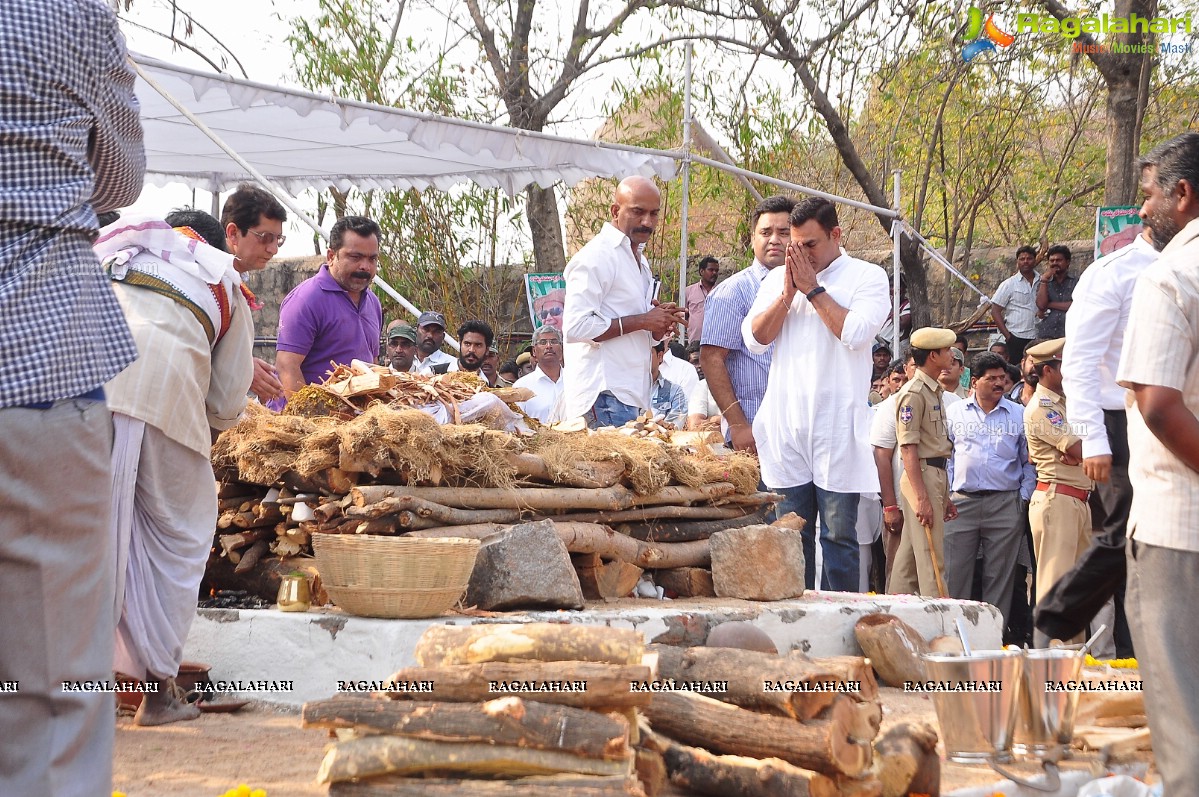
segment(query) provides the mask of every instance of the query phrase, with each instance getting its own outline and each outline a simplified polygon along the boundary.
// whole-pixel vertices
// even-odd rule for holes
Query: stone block
[[[580,583],[567,550],[550,520],[511,526],[496,539],[480,548],[467,590],[466,603],[488,611],[543,608],[582,609],[584,601]]]
[[[714,533],[710,539],[714,590],[717,596],[752,600],[771,601],[797,597],[803,595],[805,562],[800,531],[764,525],[756,525]]]

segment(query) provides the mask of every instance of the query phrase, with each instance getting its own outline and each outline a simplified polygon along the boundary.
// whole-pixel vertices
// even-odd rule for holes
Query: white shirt
[[[897,503],[900,495],[899,484],[903,469],[903,465],[898,445],[896,432],[898,391],[872,408],[874,412],[870,427],[869,442],[871,446],[886,449],[893,450],[892,461],[895,494]]]
[[[1136,282],[1125,343],[1117,373],[1118,383],[1126,387],[1139,384],[1172,388],[1181,391],[1186,409],[1199,417],[1199,267],[1199,219],[1192,220],[1161,253],[1160,259],[1146,268]],[[1127,536],[1147,544],[1199,553],[1199,472],[1194,471],[1162,444],[1146,425],[1130,395],[1128,417],[1130,456],[1129,476],[1134,491]]]
[[[556,383],[541,368],[537,367],[532,372],[516,380],[512,387],[519,388],[527,388],[535,392],[535,396],[519,405],[525,413],[543,423],[551,423],[564,419],[560,416],[564,380],[561,373]]]
[[[871,346],[890,309],[887,275],[879,266],[843,254],[817,275],[817,281],[837,303],[848,310],[840,340],[835,337],[806,298],[797,294],[777,336],[765,397],[753,425],[764,482],[771,488],[786,488],[811,483],[824,490],[845,493],[878,492],[877,472],[868,438],[871,417],[865,394],[873,368]],[[751,323],[781,296],[786,269],[777,267],[768,273],[741,329],[747,350],[760,354],[768,348],[754,337]]]
[[[563,326],[565,341],[564,390],[565,418],[576,418],[588,412],[601,392],[608,391],[624,404],[641,409],[650,407],[650,350],[654,340],[648,331],[634,331],[600,342],[593,340],[605,332],[614,319],[647,312],[651,308],[652,274],[648,263],[640,253],[634,258],[629,238],[608,222],[567,264],[564,274],[566,290]]]
[[[1081,439],[1083,457],[1110,455],[1111,450],[1103,415],[1104,410],[1124,410],[1127,391],[1115,381],[1132,301],[1133,290],[1137,277],[1160,256],[1150,243],[1138,235],[1133,243],[1096,261],[1083,272],[1074,290],[1073,303],[1065,318],[1066,341],[1063,355],[1062,374],[1065,395],[1069,396],[1071,425]]]
[[[942,398],[943,410],[964,400],[963,398],[955,393],[948,391],[944,391]]]
[[[681,387],[686,395],[690,396],[700,381],[696,369],[690,362],[681,360],[674,356],[668,346],[665,351],[663,361],[660,367],[661,374],[669,381]]]
[[[1034,339],[1037,317],[1036,294],[1039,278],[1035,276],[1031,283],[1020,274],[1016,273],[1001,283],[991,299],[992,304],[1003,309],[1003,318],[1006,326],[1013,336],[1024,339]]]
[[[700,381],[696,387],[688,396],[688,415],[700,415],[706,418],[710,418],[721,415],[720,408],[711,393],[706,379]]]
[[[459,370],[457,358],[440,350],[435,351],[422,361],[418,357],[414,357],[410,371],[416,373],[424,375],[430,375],[434,373],[433,367],[443,364],[449,363],[449,367],[446,372],[451,372]]]

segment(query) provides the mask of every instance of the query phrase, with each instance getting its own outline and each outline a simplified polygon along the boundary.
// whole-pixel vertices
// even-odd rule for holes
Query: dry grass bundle
[[[445,467],[454,470],[457,476],[479,486],[510,487],[515,484],[515,472],[509,461],[509,456],[523,452],[524,446],[518,437],[477,424],[464,425],[452,425],[441,427],[442,437],[442,460]]]
[[[310,418],[280,415],[256,403],[249,403],[238,425],[223,433],[214,448],[223,461],[232,461],[236,466],[243,481],[260,484],[272,484],[288,471],[294,469],[304,441],[316,431],[330,428],[337,421],[333,418]]]
[[[440,479],[440,457],[441,427],[431,416],[418,410],[390,408],[380,403],[374,403],[360,416],[339,427],[339,466],[344,470],[364,472],[376,475],[385,468],[400,470],[407,467],[411,482],[431,480],[435,482]]]
[[[345,402],[318,385],[306,385],[290,396],[282,412],[283,415],[292,416],[315,417],[333,416],[347,419],[354,416],[355,410]]]
[[[530,442],[529,449],[540,455],[554,475],[569,472],[580,461],[600,462],[614,460],[623,461],[625,468],[625,478],[637,494],[653,494],[671,482],[671,458],[666,446],[652,440],[635,438],[615,432],[599,432],[592,434],[581,432],[564,433],[542,428]]]
[[[671,458],[670,469],[674,478],[678,483],[693,487],[719,482],[733,483],[738,494],[751,494],[757,491],[760,478],[760,471],[757,459],[751,455],[739,451],[718,457],[704,446],[693,452],[679,448],[668,448]]]

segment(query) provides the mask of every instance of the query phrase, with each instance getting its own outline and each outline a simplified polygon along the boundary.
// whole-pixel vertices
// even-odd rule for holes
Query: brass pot
[[[282,578],[277,598],[278,609],[287,612],[307,612],[310,607],[310,591],[307,577],[303,575],[287,575]]]

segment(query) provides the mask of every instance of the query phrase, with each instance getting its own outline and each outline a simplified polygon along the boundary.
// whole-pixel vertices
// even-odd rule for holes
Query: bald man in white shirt
[[[565,271],[566,293],[563,328],[566,342],[564,376],[564,418],[585,417],[590,428],[624,425],[650,406],[650,351],[653,343],[664,338],[674,326],[684,323],[685,313],[673,302],[659,303],[654,295],[654,278],[642,250],[657,226],[660,209],[660,191],[650,179],[637,176],[623,179],[616,189],[608,222],[569,262]]]

